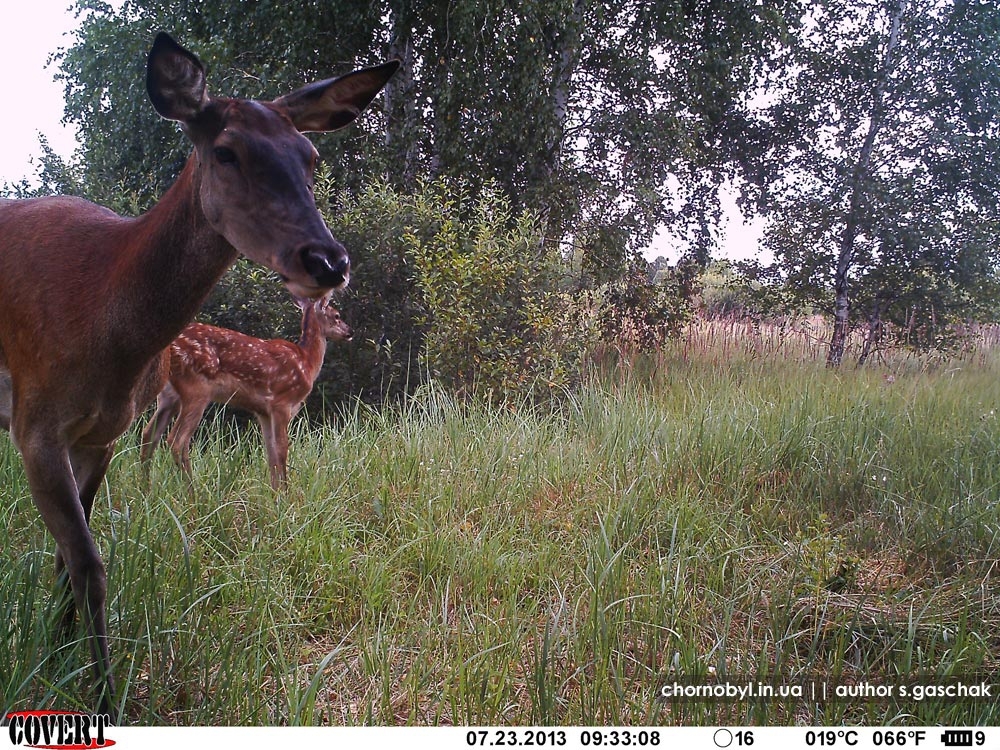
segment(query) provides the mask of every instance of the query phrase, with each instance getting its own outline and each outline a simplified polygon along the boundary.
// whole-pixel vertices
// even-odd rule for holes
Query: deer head
[[[147,92],[157,112],[165,118],[177,121],[193,143],[199,164],[197,197],[207,222],[240,253],[276,271],[293,295],[315,298],[349,283],[350,263],[345,247],[332,236],[314,202],[313,175],[318,151],[302,133],[332,131],[351,123],[370,103],[399,66],[396,61],[308,85],[292,93],[268,102],[209,96],[204,69],[198,58],[175,42],[168,34],[158,34],[147,62]]]

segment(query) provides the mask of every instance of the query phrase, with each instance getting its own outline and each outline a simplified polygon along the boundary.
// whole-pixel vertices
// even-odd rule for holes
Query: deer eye
[[[225,147],[216,147],[213,152],[216,159],[220,164],[233,164],[237,162],[237,157],[235,153],[232,149]]]

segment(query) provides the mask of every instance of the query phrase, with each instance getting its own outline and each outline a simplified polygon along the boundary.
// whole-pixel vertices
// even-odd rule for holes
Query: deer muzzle
[[[350,262],[346,249],[337,241],[332,239],[325,243],[311,243],[303,246],[299,251],[302,264],[306,272],[315,282],[318,287],[324,290],[338,289],[348,285],[350,273]]]

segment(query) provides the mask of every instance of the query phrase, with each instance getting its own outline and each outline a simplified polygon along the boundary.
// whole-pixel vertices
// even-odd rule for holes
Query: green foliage
[[[599,287],[586,297],[594,302],[603,343],[623,350],[651,352],[659,348],[670,338],[679,334],[690,317],[692,309],[683,274],[670,275],[655,282],[649,279],[645,268],[633,267],[628,273]]]
[[[701,313],[707,318],[721,318],[729,316],[741,317],[745,315],[754,313],[754,302],[752,296],[752,285],[747,277],[741,274],[739,268],[730,261],[716,261],[709,265],[699,277],[699,282],[701,287],[699,308]]]
[[[174,123],[161,119],[150,105],[144,88],[146,55],[156,31],[166,30],[196,52],[208,70],[210,90],[215,94],[270,99],[309,82],[348,72],[353,65],[379,60],[374,39],[379,19],[377,7],[329,0],[296,0],[286,3],[125,0],[117,10],[101,0],[80,0],[75,4],[82,21],[77,41],[55,55],[66,92],[66,119],[80,129],[80,151],[69,166],[49,152],[43,156],[42,187],[50,192],[72,192],[102,203],[121,188],[138,196],[143,207],[152,204],[180,171],[191,148]],[[318,148],[330,161],[342,185],[358,185],[372,154],[377,154],[378,112],[368,114],[341,134],[316,140]]]
[[[745,209],[760,208],[772,217],[766,242],[778,261],[773,273],[790,305],[829,308],[838,254],[848,224],[857,229],[848,253],[852,324],[893,325],[921,347],[938,340],[959,315],[990,316],[996,295],[997,159],[996,114],[1000,109],[1000,87],[996,51],[1000,15],[993,2],[953,0],[935,6],[904,3],[898,55],[886,57],[890,8],[880,1],[610,4],[567,0],[534,0],[514,6],[489,0],[465,3],[393,2],[386,8],[345,2],[233,3],[127,0],[117,10],[98,0],[79,0],[80,39],[56,56],[67,92],[66,117],[81,129],[81,153],[67,161],[45,150],[40,192],[75,192],[109,205],[125,194],[135,209],[147,207],[179,170],[189,149],[175,126],[156,117],[142,90],[143,62],[153,31],[167,28],[199,54],[208,66],[213,92],[268,98],[306,82],[395,55],[404,64],[372,111],[344,132],[315,138],[339,194],[355,195],[376,174],[404,195],[440,178],[461,185],[473,202],[481,191],[502,193],[512,217],[531,211],[547,246],[577,245],[581,289],[603,289],[626,306],[640,298],[634,259],[659,224],[689,245],[689,258],[706,265],[719,215],[717,187],[734,179]],[[403,334],[420,300],[403,295],[401,310],[373,323],[376,344],[398,350],[365,355],[365,392],[391,390],[408,369],[398,365],[416,356],[423,333]],[[412,276],[401,250],[385,283],[397,284]],[[870,163],[859,173],[867,130],[874,134]],[[18,195],[30,190],[25,184],[8,187]]]
[[[300,329],[301,311],[292,301],[288,292],[273,272],[242,257],[220,281],[205,304],[199,318],[211,324],[240,331],[245,334],[262,338],[297,338]]]
[[[483,190],[473,197],[464,184],[441,180],[422,184],[411,194],[400,194],[384,183],[373,183],[357,197],[342,195],[337,212],[329,214],[330,225],[348,246],[354,262],[350,292],[344,304],[348,320],[368,343],[351,364],[368,393],[383,396],[419,385],[427,377],[437,378],[454,390],[500,393],[536,391],[575,383],[589,339],[587,331],[573,329],[566,307],[568,296],[560,293],[561,263],[541,241],[537,218],[528,211],[515,215],[507,199],[497,190]],[[323,196],[326,184],[321,182],[316,192]]]
[[[412,222],[412,215],[401,195],[382,181],[374,180],[358,193],[338,192],[328,171],[322,170],[318,177],[315,190],[318,202],[332,231],[347,247],[352,263],[350,285],[339,301],[343,315],[354,331],[354,341],[339,351],[350,378],[350,388],[336,390],[324,381],[320,385],[327,401],[335,401],[350,393],[371,404],[396,399],[420,385],[419,357],[423,346],[424,328],[420,321],[420,302],[415,287],[412,267],[407,263],[402,239]]]
[[[352,374],[355,392],[370,402],[400,395],[433,377],[455,392],[502,395],[517,393],[539,396],[578,383],[586,358],[600,340],[618,347],[652,349],[680,331],[690,309],[676,280],[654,284],[640,267],[594,288],[576,286],[570,263],[542,240],[538,218],[530,211],[515,212],[505,195],[494,187],[471,192],[464,181],[442,180],[422,183],[409,193],[399,192],[386,183],[374,182],[357,196],[341,192],[327,216],[330,225],[350,250],[353,265],[352,282],[341,306],[360,343],[344,348],[346,367]],[[332,184],[321,178],[315,191],[323,203],[334,193]]]
[[[761,6],[754,0],[713,3],[591,3],[580,0],[534,0],[513,5],[493,0],[446,4],[420,1],[361,5],[343,0],[294,0],[286,3],[155,0],[127,0],[117,9],[99,0],[77,0],[82,21],[79,39],[55,56],[66,91],[66,119],[80,128],[81,150],[70,165],[49,152],[43,159],[43,190],[80,193],[99,202],[120,184],[148,206],[180,169],[189,149],[174,124],[160,120],[145,99],[143,66],[149,42],[157,29],[171,32],[206,62],[212,92],[267,99],[305,83],[390,57],[400,58],[403,66],[373,110],[343,132],[315,139],[340,188],[356,192],[371,174],[382,174],[404,192],[431,178],[463,179],[472,193],[487,185],[499,186],[515,214],[529,208],[542,219],[546,239],[555,243],[589,233],[598,266],[625,271],[619,260],[645,248],[656,226],[666,223],[698,247],[697,257],[706,258],[710,228],[719,220],[716,187],[727,177],[752,170],[767,146],[747,101],[794,25],[801,4],[795,0]]]
[[[509,203],[497,189],[485,189],[473,200],[462,184],[452,188],[438,181],[417,193],[411,203],[415,221],[403,238],[406,256],[414,266],[426,330],[424,363],[431,375],[460,390],[473,386],[482,391],[499,394],[534,390],[540,377],[555,386],[548,361],[561,353],[546,348],[545,325],[555,313],[552,307],[559,299],[554,293],[559,271],[558,261],[542,242],[536,217],[527,212],[512,217]]]

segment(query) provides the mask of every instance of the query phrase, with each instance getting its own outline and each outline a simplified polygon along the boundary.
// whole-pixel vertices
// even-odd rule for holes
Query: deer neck
[[[123,310],[120,318],[129,327],[128,339],[138,347],[155,353],[165,348],[195,316],[212,289],[237,256],[237,251],[209,225],[200,204],[200,177],[197,154],[192,152],[182,173],[157,203],[147,213],[132,221],[130,232],[133,239],[128,243],[116,270],[127,282],[114,287],[124,290]]]
[[[314,382],[322,367],[325,356],[327,343],[321,320],[317,314],[314,307],[310,306],[304,312],[302,320],[301,333],[298,344],[303,353],[303,362],[305,371],[311,382]]]

